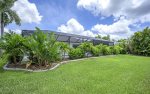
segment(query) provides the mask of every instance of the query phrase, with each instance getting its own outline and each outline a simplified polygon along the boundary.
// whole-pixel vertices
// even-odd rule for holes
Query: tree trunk
[[[13,60],[15,64],[17,64],[16,57],[17,56],[13,56]]]
[[[65,60],[65,50],[64,52],[64,56],[63,60]]]
[[[0,24],[1,30],[1,38],[3,36],[4,30],[4,24],[3,17],[3,13],[1,13],[0,16],[0,20],[1,26]]]

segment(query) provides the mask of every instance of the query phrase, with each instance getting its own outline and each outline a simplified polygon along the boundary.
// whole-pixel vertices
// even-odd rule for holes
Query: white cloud
[[[74,34],[88,36],[94,37],[93,31],[92,33],[90,30],[85,31],[84,28],[76,19],[72,18],[67,22],[67,23],[62,25],[57,28],[58,31],[61,32]]]
[[[113,17],[117,18],[121,16],[124,16],[127,17],[125,18],[134,22],[138,22],[138,21],[143,23],[144,22],[150,22],[150,20],[146,18],[150,18],[150,5],[149,0],[88,0],[88,3],[87,0],[78,0],[77,7],[79,8],[83,8],[93,13],[93,14],[98,16],[98,15],[102,16],[107,17],[112,15]]]
[[[93,26],[91,30],[94,31],[99,32],[97,33],[103,36],[105,36],[109,34],[111,38],[112,39],[116,39],[117,40],[123,38],[127,38],[131,36],[133,32],[129,27],[129,26],[131,23],[131,22],[123,18],[120,19],[112,24],[110,25],[96,24],[98,25]]]
[[[97,35],[95,34],[91,31],[89,30],[87,30],[83,32],[82,31],[81,35],[86,36],[95,37]]]
[[[119,21],[112,23],[114,24],[108,25],[98,24],[92,27],[93,32],[94,31],[97,31],[102,34],[124,34],[130,32],[130,28],[128,27],[130,23],[131,22],[125,19],[122,19],[118,20]]]
[[[41,19],[42,21],[42,16],[40,15],[36,6],[34,3],[31,3],[27,0],[20,0],[16,1],[13,7],[11,8],[16,11],[20,18],[21,18],[22,22],[27,23],[40,23]]]
[[[17,34],[21,34],[22,31],[19,29],[13,29],[15,30],[10,30],[13,32]],[[4,28],[4,32],[9,33],[9,29],[8,28]]]
[[[97,32],[103,36],[108,34],[112,37],[111,38],[117,39],[130,37],[133,33],[133,32],[130,27],[130,26],[135,27],[135,26],[139,26],[143,23],[148,22],[150,22],[150,5],[149,0],[87,0],[78,0],[77,7],[81,9],[85,9],[89,11],[96,16],[98,16],[101,18],[106,18],[110,16],[113,16],[114,18],[114,23],[110,24],[112,25],[97,24],[93,26],[91,30]]]
[[[132,34],[132,32],[129,27],[130,21],[127,20],[123,18],[121,18],[117,21],[111,25],[107,25],[99,24],[95,25],[90,29],[92,30],[85,30],[84,27],[75,19],[74,18],[70,19],[66,24],[63,24],[56,29],[60,32],[61,32],[74,34],[86,36],[94,37],[98,34],[102,35],[100,36],[105,36],[109,34],[111,39],[115,39],[116,40],[124,38],[127,38],[131,36]]]

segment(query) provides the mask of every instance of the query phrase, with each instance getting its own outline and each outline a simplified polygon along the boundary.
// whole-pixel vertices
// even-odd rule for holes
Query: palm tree
[[[60,50],[61,50],[63,54],[62,55],[63,59],[65,59],[65,53],[69,51],[69,45],[63,42],[61,42],[60,45]]]
[[[6,26],[14,21],[17,25],[21,25],[20,21],[21,23],[21,21],[19,17],[15,11],[11,9],[14,4],[15,1],[18,1],[16,0],[0,0],[0,19],[1,27],[0,25],[1,29],[1,36],[3,36],[4,28]]]

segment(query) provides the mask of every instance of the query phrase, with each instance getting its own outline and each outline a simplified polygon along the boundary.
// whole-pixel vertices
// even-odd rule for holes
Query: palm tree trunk
[[[64,56],[63,60],[65,60],[65,50],[64,52]]]
[[[16,58],[16,56],[13,56],[13,60],[15,64],[17,63]]]
[[[0,16],[1,17],[0,20],[1,26],[0,24],[1,30],[1,38],[3,36],[4,28],[4,24],[3,17],[3,13],[1,13]]]

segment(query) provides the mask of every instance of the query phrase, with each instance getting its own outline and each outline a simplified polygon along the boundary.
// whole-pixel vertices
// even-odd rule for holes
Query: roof
[[[66,33],[58,32],[47,30],[41,30],[46,33],[49,32],[47,33],[53,32],[55,35],[57,41],[65,42],[78,43],[84,42],[87,41],[92,41],[96,44],[103,43],[109,45],[110,44],[114,44],[114,42],[107,40],[105,40],[97,38],[87,36],[83,36],[79,35]],[[33,34],[34,31],[35,33],[35,30],[22,30],[22,34],[23,36],[27,36]]]

